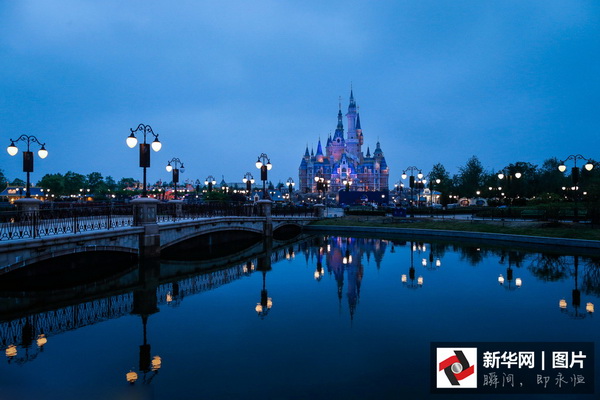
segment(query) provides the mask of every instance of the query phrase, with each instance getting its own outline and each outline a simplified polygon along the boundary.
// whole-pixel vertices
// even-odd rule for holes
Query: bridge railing
[[[160,203],[157,209],[157,222],[165,222],[189,219],[195,219],[219,217],[230,216],[255,216],[260,215],[258,209],[253,206],[226,204],[186,204]]]
[[[133,225],[133,215],[131,205],[120,205],[118,206],[109,206],[76,208],[42,209],[38,211],[13,211],[0,213],[0,241],[18,239],[35,238],[63,234],[73,234],[90,231],[111,229]]]

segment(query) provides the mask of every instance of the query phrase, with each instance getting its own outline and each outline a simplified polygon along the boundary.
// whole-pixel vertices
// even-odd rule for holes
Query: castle
[[[339,106],[337,127],[333,136],[328,137],[324,152],[319,138],[316,153],[312,150],[310,154],[307,146],[299,168],[299,190],[304,193],[316,191],[315,176],[321,176],[330,183],[327,191],[335,193],[346,188],[344,181],[350,182],[350,191],[388,191],[389,170],[378,140],[372,155],[368,146],[365,156],[361,148],[364,142],[360,118],[351,88],[348,110],[346,116],[348,123],[347,139],[345,135],[342,119],[341,102]]]

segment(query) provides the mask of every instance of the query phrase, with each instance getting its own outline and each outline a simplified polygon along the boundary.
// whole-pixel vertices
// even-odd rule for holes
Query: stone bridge
[[[320,217],[308,216],[294,216],[276,217],[271,215],[269,202],[264,202],[262,216],[224,216],[218,217],[181,219],[173,221],[158,222],[156,215],[156,204],[148,199],[143,199],[134,210],[134,226],[123,227],[71,234],[62,234],[0,242],[0,276],[7,273],[34,263],[61,256],[85,252],[117,252],[134,254],[142,258],[158,258],[162,252],[172,246],[187,240],[219,232],[224,233],[246,232],[258,236],[271,237],[279,231],[292,227],[299,232],[303,226]]]

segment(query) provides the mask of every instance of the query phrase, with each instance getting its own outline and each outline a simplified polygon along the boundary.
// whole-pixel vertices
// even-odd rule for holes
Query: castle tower
[[[348,138],[346,142],[347,146],[346,152],[354,159],[359,160],[360,158],[360,153],[359,139],[356,126],[357,110],[356,102],[355,102],[353,94],[353,90],[351,89],[348,111],[346,115],[348,122]]]

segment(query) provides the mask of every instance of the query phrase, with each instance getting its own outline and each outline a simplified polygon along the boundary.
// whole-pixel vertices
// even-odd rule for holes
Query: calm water
[[[587,302],[597,305],[600,292],[600,259],[582,255],[541,253],[525,250],[392,239],[354,238],[321,235],[302,242],[260,244],[253,249],[266,249],[267,253],[258,253],[222,269],[217,261],[161,261],[160,265],[146,265],[143,273],[127,266],[113,279],[105,279],[102,283],[41,296],[28,295],[18,302],[5,296],[0,302],[3,307],[0,343],[7,351],[0,365],[0,399],[356,399],[447,398],[451,396],[429,396],[429,346],[432,341],[478,342],[483,341],[595,341],[598,358],[599,318],[585,311]],[[581,291],[580,307],[573,307],[573,289]],[[129,370],[139,374],[134,385],[125,380]],[[558,306],[562,298],[568,303],[564,310]],[[42,332],[47,342],[37,340]]]

